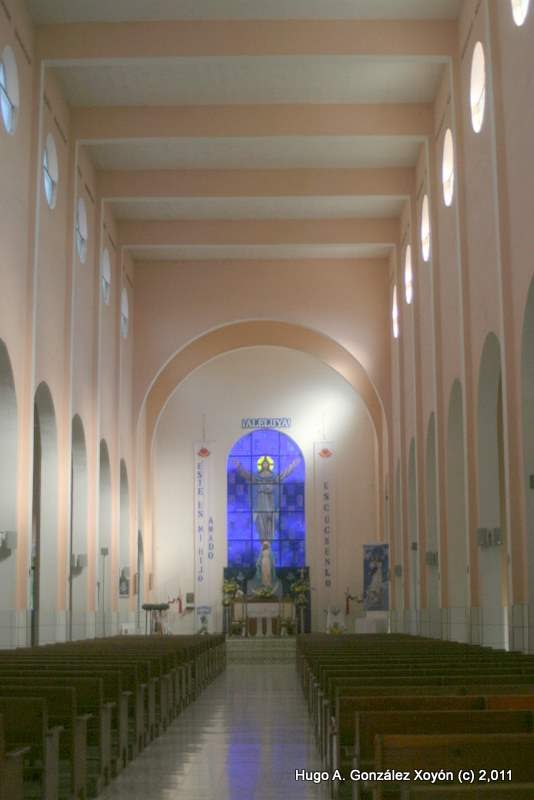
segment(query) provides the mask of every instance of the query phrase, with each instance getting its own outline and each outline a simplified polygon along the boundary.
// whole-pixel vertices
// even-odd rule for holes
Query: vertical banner
[[[314,463],[316,522],[320,545],[320,565],[319,585],[328,610],[334,601],[335,593],[337,589],[337,550],[335,520],[335,472],[336,468],[335,447],[334,442],[314,442]]]
[[[213,633],[213,609],[210,603],[211,597],[210,589],[215,553],[214,522],[212,506],[212,489],[213,485],[212,474],[213,459],[209,445],[205,443],[194,443],[194,461],[195,469],[194,492],[195,558],[195,598],[196,632]]]
[[[388,582],[389,572],[389,545],[385,544],[363,545],[364,607],[366,611],[387,611],[389,607],[389,586]]]

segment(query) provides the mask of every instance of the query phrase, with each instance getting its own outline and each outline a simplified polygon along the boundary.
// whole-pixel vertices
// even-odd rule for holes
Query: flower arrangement
[[[239,589],[239,585],[235,579],[228,579],[223,582],[223,606],[229,606],[231,602],[235,597]]]
[[[343,628],[338,622],[334,622],[330,627],[327,632],[330,634],[335,635],[340,635],[344,633],[344,629]]]
[[[308,601],[308,596],[310,589],[310,585],[308,581],[302,578],[291,584],[290,588],[290,592],[294,600],[296,605],[306,605]]]
[[[254,594],[256,597],[267,598],[272,597],[273,595],[273,589],[270,587],[260,587],[254,590]]]

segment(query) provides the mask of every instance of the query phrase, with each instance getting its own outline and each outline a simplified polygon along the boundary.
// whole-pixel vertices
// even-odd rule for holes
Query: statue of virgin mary
[[[274,561],[271,549],[268,541],[264,541],[256,563],[256,577],[262,587],[271,588],[276,584],[276,574]]]
[[[281,589],[280,583],[277,577],[273,555],[269,541],[264,540],[256,562],[256,571],[254,577],[248,583],[248,591],[254,593],[262,589],[270,589],[273,595],[277,595]]]

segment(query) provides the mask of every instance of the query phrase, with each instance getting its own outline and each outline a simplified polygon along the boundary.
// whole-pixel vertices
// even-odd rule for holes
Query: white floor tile
[[[188,707],[169,729],[142,753],[103,793],[102,800],[245,800],[325,800],[329,796],[328,784],[295,782],[295,769],[312,771],[321,769],[307,712],[293,664],[250,664],[229,666],[226,672],[214,681],[195,703]]]

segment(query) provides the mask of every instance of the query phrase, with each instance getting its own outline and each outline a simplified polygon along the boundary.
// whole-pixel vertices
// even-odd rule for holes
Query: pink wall
[[[360,361],[375,385],[386,408],[389,389],[387,358],[389,330],[387,267],[382,262],[256,262],[252,264],[244,262],[204,262],[139,264],[136,273],[136,342],[136,364],[135,397],[137,410],[160,367],[178,350],[207,330],[239,320],[264,319],[287,321],[314,329],[336,340]]]

